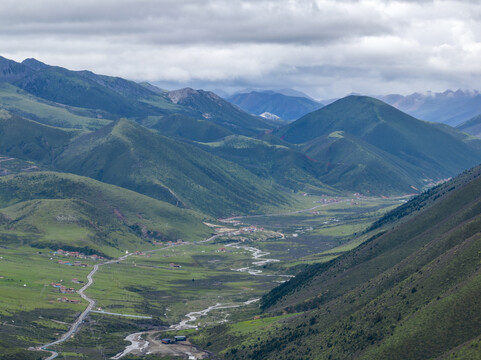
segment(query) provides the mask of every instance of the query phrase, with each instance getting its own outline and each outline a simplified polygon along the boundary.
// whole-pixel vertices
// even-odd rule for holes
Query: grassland
[[[259,298],[267,291],[286,279],[277,275],[298,272],[296,265],[326,260],[309,253],[315,249],[331,248],[340,242],[346,244],[352,234],[367,226],[369,221],[400,200],[372,199],[361,205],[346,201],[325,205],[314,202],[320,198],[302,197],[298,203],[306,207],[323,206],[308,212],[288,211],[289,215],[242,218],[243,226],[254,224],[259,230],[252,234],[226,235],[206,243],[191,241],[187,244],[173,246],[155,247],[149,244],[142,248],[137,245],[136,250],[145,251],[131,256],[123,262],[102,266],[95,276],[95,282],[86,293],[97,302],[96,306],[108,312],[132,315],[152,316],[151,320],[138,320],[104,314],[91,314],[78,334],[72,339],[58,347],[64,359],[99,359],[116,354],[123,349],[125,335],[142,330],[161,329],[185,319],[185,314],[206,309],[214,304],[239,305],[248,300]],[[75,278],[84,281],[89,268],[72,267],[58,264],[48,249],[31,249],[14,241],[1,250],[6,254],[0,263],[2,293],[11,294],[3,298],[2,308],[4,312],[0,318],[9,321],[23,317],[36,327],[34,333],[29,333],[26,321],[21,324],[18,335],[7,336],[5,343],[19,351],[57,337],[85,305],[57,303],[58,294],[55,289],[45,284]],[[194,324],[203,329],[225,321],[236,325],[228,332],[233,339],[243,339],[250,331],[254,334],[273,331],[285,321],[281,317],[252,320],[261,313],[256,302],[248,306],[215,310],[197,319]],[[252,251],[225,245],[244,240],[243,244],[272,252],[264,257],[281,259],[281,263],[274,263],[252,267],[263,271],[259,277],[234,270],[253,266]],[[75,230],[69,235],[69,225],[62,229],[44,225],[41,230],[48,236],[63,238],[75,238]],[[50,200],[39,205],[68,210],[69,203]],[[9,218],[16,218],[19,205],[12,205],[3,211]],[[273,236],[275,230],[291,234],[296,231],[300,236],[283,239]],[[20,233],[17,227],[17,238],[28,239],[29,233]],[[254,346],[254,342],[250,339],[238,346]],[[34,222],[38,226],[48,222],[48,217]],[[42,269],[33,277],[28,275],[36,268]],[[324,222],[335,217],[339,218],[339,222]],[[202,345],[202,332],[197,341]],[[25,258],[31,266],[23,266]],[[208,237],[195,236],[198,241]],[[286,248],[296,249],[284,254]],[[129,218],[129,212],[124,211],[125,218]],[[120,251],[110,253],[115,256]]]
[[[78,290],[81,285],[72,282],[73,277],[84,281],[86,276],[90,269],[63,265],[57,263],[58,258],[55,258],[50,251],[42,251],[26,246],[22,246],[14,248],[3,246],[0,250],[0,337],[0,351],[2,359],[11,358],[37,359],[40,354],[26,351],[28,347],[38,345],[54,339],[64,332],[75,318],[77,313],[83,310],[86,305],[77,294],[60,294],[58,289],[51,286],[51,283],[61,283],[68,287]],[[67,297],[73,300],[80,300],[80,304],[58,302],[60,297]]]
[[[39,248],[50,248],[55,250],[64,246],[75,248],[87,248],[94,252],[114,257],[118,256],[127,250],[134,251],[140,247],[153,248],[154,241],[175,241],[179,239],[190,240],[208,237],[212,231],[201,222],[207,218],[203,215],[189,210],[179,208],[131,191],[79,176],[49,172],[38,172],[29,174],[20,174],[0,178],[0,213],[2,217],[0,224],[0,233],[4,238],[3,243],[14,245],[20,243],[28,243]]]
[[[400,204],[405,200],[397,198],[332,198],[312,196],[300,198],[304,207],[311,210],[299,212],[293,212],[285,214],[243,218],[241,221],[284,234],[285,238],[281,240],[277,239],[255,241],[255,246],[263,250],[271,252],[272,256],[283,260],[281,264],[271,264],[270,266],[276,268],[282,267],[286,269],[299,265],[327,261],[357,246],[368,238],[361,234],[377,219],[387,212]]]
[[[98,274],[96,284],[87,292],[91,297],[99,299],[99,306],[108,311],[153,316],[165,324],[173,324],[179,322],[187,312],[204,309],[218,302],[235,304],[258,297],[265,292],[265,288],[271,288],[276,285],[271,277],[253,277],[247,274],[233,271],[230,269],[243,267],[252,263],[250,252],[235,249],[231,252],[219,252],[219,245],[212,244],[172,246],[152,254],[152,257],[142,256],[131,257],[125,262],[110,266]],[[200,321],[214,321],[211,317]],[[182,267],[171,267],[171,263]]]

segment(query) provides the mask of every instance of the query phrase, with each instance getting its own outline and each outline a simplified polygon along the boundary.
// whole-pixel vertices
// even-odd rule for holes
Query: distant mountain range
[[[247,93],[238,93],[225,99],[237,105],[245,111],[255,115],[261,116],[265,113],[273,115],[285,120],[295,120],[306,114],[322,107],[322,104],[309,98],[301,96],[286,95],[278,92],[270,91],[254,91]]]
[[[415,193],[432,183],[452,176],[478,163],[481,156],[481,141],[471,138],[448,126],[420,121],[379,100],[360,96],[350,96],[323,107],[311,99],[272,92],[253,92],[236,96],[247,104],[269,106],[258,111],[276,111],[286,118],[314,109],[318,109],[288,124],[251,115],[211,92],[186,88],[168,92],[147,83],[137,83],[119,78],[98,75],[88,71],[74,71],[44,64],[34,59],[28,59],[20,63],[0,57],[0,108],[2,110],[0,154],[34,162],[41,168],[70,172],[127,188],[180,207],[192,208],[216,216],[255,212],[264,207],[292,203],[293,199],[286,191],[305,191],[320,194],[331,194],[348,191],[380,195]],[[458,93],[454,98],[464,98]]]
[[[272,130],[276,125],[271,121],[250,115],[210,92],[193,90],[188,88],[170,92],[164,91],[152,85],[144,83],[140,84],[120,78],[98,75],[88,71],[72,71],[59,67],[44,64],[34,59],[28,59],[20,63],[0,57],[0,101],[3,97],[2,107],[13,113],[31,118],[43,123],[56,126],[94,129],[105,125],[107,120],[114,120],[124,117],[154,128],[173,131],[173,135],[185,132],[194,124],[200,132],[212,129],[213,124],[223,129],[218,136],[232,134],[253,135],[266,130]],[[190,120],[180,124],[173,130],[167,124],[164,118],[174,114]]]
[[[464,91],[460,90],[454,91],[448,90],[442,93],[415,93],[407,96],[397,95],[391,95],[379,96],[378,98],[391,105],[419,119],[447,124],[451,126],[456,126],[461,124],[475,116],[481,114],[481,94],[476,91]]]

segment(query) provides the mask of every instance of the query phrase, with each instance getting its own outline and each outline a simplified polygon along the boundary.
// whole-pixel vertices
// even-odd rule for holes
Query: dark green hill
[[[117,77],[104,76],[87,71],[72,71],[61,67],[48,65],[33,59],[27,59],[20,63],[0,57],[0,83],[5,82],[16,88],[0,89],[0,105],[14,113],[31,118],[43,123],[58,126],[97,129],[108,120],[116,120],[122,117],[129,118],[147,125],[151,124],[176,135],[185,134],[189,140],[194,139],[192,125],[202,132],[223,133],[217,139],[232,133],[247,135],[253,135],[265,130],[272,130],[278,124],[250,115],[210,92],[200,90],[184,89],[169,92],[163,91],[150,84],[140,84]],[[172,118],[168,116],[174,114],[183,118],[178,124],[172,125]],[[1,97],[4,91],[15,92],[14,100],[7,95]],[[25,92],[20,93],[18,88]],[[195,124],[192,119],[198,120]]]
[[[337,188],[354,189],[362,193],[368,194],[372,192],[376,194],[392,194],[397,192],[408,193],[418,192],[426,183],[427,176],[421,169],[366,142],[342,131],[338,131],[325,136],[319,137],[303,145],[300,150],[310,158],[317,161],[318,177],[325,183]],[[439,172],[436,176],[443,176]]]
[[[295,147],[276,144],[271,144],[263,140],[250,138],[244,136],[236,135],[227,137],[217,142],[204,144],[204,148],[211,153],[230,161],[238,164],[260,177],[266,179],[270,179],[282,185],[295,191],[305,191],[313,193],[332,194],[338,192],[327,186],[319,180],[321,170],[317,163],[300,152]]]
[[[292,199],[281,193],[270,184],[237,165],[214,156],[194,146],[161,136],[141,126],[126,120],[120,120],[92,133],[76,138],[57,159],[55,163],[56,167],[65,171],[90,177],[105,182],[124,187],[179,206],[198,209],[210,214],[221,216],[258,211],[261,206],[286,204]]]
[[[195,90],[188,88],[168,92],[168,95],[172,102],[190,109],[196,112],[196,118],[202,118],[220,125],[226,128],[233,133],[243,135],[251,136],[263,131],[273,129],[275,126],[268,121],[251,115],[234,106],[230,103],[224,100],[212,92],[200,90]]]
[[[481,114],[479,115],[474,117],[458,126],[457,125],[457,129],[464,132],[477,137],[481,137]]]
[[[151,247],[153,241],[174,241],[180,238],[187,240],[198,240],[209,236],[210,230],[202,223],[203,215],[168,204],[137,193],[80,176],[50,172],[39,172],[30,174],[18,174],[0,178],[0,234],[3,246],[29,245],[39,247],[74,249],[88,252],[113,256],[129,250],[145,249]]]
[[[51,164],[57,155],[60,154],[70,141],[81,133],[79,130],[65,130],[40,124],[9,113],[5,111],[0,110],[0,154],[27,160],[39,162],[45,164]]]
[[[481,268],[480,264],[481,244],[481,167],[477,167],[442,185],[437,186],[390,212],[371,227],[368,240],[356,248],[328,262],[309,266],[294,278],[274,289],[261,299],[262,319],[229,325],[222,325],[204,332],[200,342],[211,350],[218,351],[224,359],[438,359],[447,357],[467,359],[479,358],[479,339],[481,335]],[[220,345],[213,341],[221,335],[224,340]]]
[[[371,178],[379,177],[378,169],[366,167],[373,158],[368,153],[391,154],[390,158],[385,159],[390,165],[394,162],[408,171],[407,176],[418,181],[424,179],[428,181],[452,176],[478,163],[481,157],[478,140],[466,139],[455,130],[448,131],[432,124],[418,120],[376,99],[360,96],[349,96],[307,115],[274,133],[286,141],[297,144],[311,142],[306,148],[312,154],[324,154],[316,158],[326,167],[329,160],[325,155],[338,160],[337,165],[330,161],[331,170],[338,174],[342,173],[343,168],[365,167]],[[364,151],[349,158],[342,155],[344,147],[332,148],[328,155],[325,150],[327,146],[321,140],[313,141],[314,139],[328,136],[340,130],[353,141],[358,143],[362,142],[371,146],[371,151]],[[393,188],[393,192],[404,192],[406,188],[415,184],[410,181],[402,187]],[[313,147],[316,142],[321,148],[317,150]],[[337,186],[347,188],[341,181]],[[371,192],[376,191],[376,187],[372,187]],[[381,178],[376,184],[382,184]],[[341,150],[341,154],[335,153]]]
[[[162,136],[135,123],[124,120],[114,122],[92,133],[86,133],[79,130],[67,130],[43,125],[3,111],[0,115],[0,155],[35,162],[37,166],[83,175],[108,183],[118,185],[181,207],[199,209],[207,213],[222,216],[247,213],[257,211],[266,206],[273,206],[291,203],[293,199],[268,181],[254,175],[240,166],[210,154],[192,145]]]
[[[315,265],[296,278],[274,290],[261,301],[265,310],[308,311],[293,321],[252,358],[270,359],[285,353],[294,346],[307,355],[307,348],[311,349],[311,358],[406,359],[419,359],[436,358],[449,353],[459,346],[467,346],[481,334],[481,275],[479,263],[481,240],[479,229],[481,222],[481,167],[478,167],[445,184],[435,188],[388,214],[373,227],[373,237],[356,249],[326,264]],[[293,336],[292,343],[281,338],[289,333]]]
[[[205,120],[200,120],[188,115],[182,114],[173,114],[162,117],[150,117],[141,122],[145,126],[157,130],[161,134],[166,136],[194,141],[205,142],[214,141],[232,134],[227,128],[204,119]]]
[[[0,56],[0,82],[13,82],[30,75],[34,72],[34,70],[24,65]]]
[[[72,71],[59,67],[50,66],[34,72],[30,75],[16,81],[12,84],[38,97],[51,101],[71,106],[92,109],[99,109],[111,114],[111,118],[118,116],[138,117],[145,116],[151,113],[157,114],[162,113],[153,107],[147,106],[116,91],[110,86],[106,86],[92,79],[89,73]],[[144,87],[131,82],[131,85],[147,91]]]
[[[0,82],[7,82],[39,98],[56,103],[78,108],[82,108],[89,112],[96,111],[104,118],[111,119],[117,119],[121,117],[128,117],[140,119],[150,115],[161,115],[169,113],[178,108],[168,99],[166,94],[155,92],[142,85],[121,78],[98,75],[88,71],[73,71],[63,68],[42,63],[34,59],[27,59],[21,63],[17,63],[11,60],[0,58]]]
[[[48,125],[65,128],[74,128],[91,130],[95,130],[109,123],[111,121],[103,119],[105,112],[97,110],[70,107],[42,99],[32,95],[25,91],[8,83],[0,83],[0,107],[14,114]]]
[[[295,120],[305,115],[322,107],[323,105],[315,101],[305,97],[293,96],[289,96],[272,91],[264,91],[260,92],[256,91],[246,93],[236,94],[227,98],[228,101],[239,106],[241,108],[247,112],[256,115],[260,115],[266,112],[273,114],[285,120]]]

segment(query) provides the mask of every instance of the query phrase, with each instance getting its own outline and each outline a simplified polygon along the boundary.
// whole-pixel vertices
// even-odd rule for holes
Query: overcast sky
[[[166,87],[177,88],[187,85],[212,89],[270,88],[292,88],[303,91],[316,98],[338,97],[354,92],[368,95],[451,89],[480,89],[481,71],[481,0],[428,0],[422,1],[358,0],[278,0],[274,1],[246,0],[0,0],[0,55],[18,61],[32,56],[46,63],[76,70],[87,69],[102,74],[119,76],[138,81],[158,82]]]

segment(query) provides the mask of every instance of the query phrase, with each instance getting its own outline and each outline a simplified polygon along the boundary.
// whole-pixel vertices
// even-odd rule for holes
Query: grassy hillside
[[[232,132],[226,128],[206,120],[200,120],[188,115],[182,114],[172,114],[172,115],[149,117],[142,121],[142,125],[156,130],[162,135],[181,139],[185,139],[194,141],[207,142],[214,141],[232,134]]]
[[[204,148],[211,153],[238,164],[260,177],[266,179],[270,179],[286,187],[295,191],[303,191],[326,194],[333,194],[338,192],[327,186],[319,180],[320,169],[317,163],[300,152],[291,146],[279,145],[274,145],[262,140],[237,135],[226,137],[219,141],[205,144]]]
[[[423,188],[429,181],[424,172],[410,163],[388,153],[360,139],[341,131],[337,131],[326,136],[322,136],[302,145],[301,151],[310,158],[316,161],[318,168],[319,179],[333,187],[348,189],[355,189],[359,192],[366,194],[392,194],[397,192],[414,193]]]
[[[0,230],[3,246],[28,245],[38,247],[83,249],[85,251],[112,256],[118,255],[126,250],[146,249],[152,246],[152,241],[162,241],[182,239],[187,240],[198,240],[208,236],[211,232],[202,222],[205,216],[188,210],[180,209],[168,204],[131,191],[75,175],[50,172],[36,172],[38,173],[12,175],[0,178]]]
[[[92,130],[100,128],[111,121],[102,119],[103,112],[99,111],[92,111],[87,109],[75,108],[61,105],[38,98],[8,83],[0,83],[0,107],[14,114],[31,119],[44,124],[58,127],[69,128],[76,128]]]
[[[388,214],[372,228],[370,239],[355,249],[327,263],[313,265],[290,281],[274,289],[262,299],[263,316],[268,318],[281,312],[293,314],[275,322],[267,331],[255,332],[252,328],[242,335],[229,326],[222,330],[228,342],[221,351],[223,358],[230,359],[246,358],[253,359],[313,359],[422,359],[447,357],[454,353],[466,357],[480,352],[475,348],[481,334],[481,271],[479,260],[481,237],[479,230],[481,223],[481,166],[464,173],[454,180],[434,188]],[[202,341],[209,339],[218,329],[212,329]]]
[[[256,176],[239,166],[208,153],[194,146],[162,136],[135,123],[124,120],[114,122],[92,133],[46,126],[2,111],[0,115],[0,155],[22,161],[33,162],[31,166],[74,173],[130,189],[177,206],[197,209],[216,216],[225,216],[260,211],[265,207],[291,204],[294,200],[270,182]],[[1,174],[21,171],[23,165],[17,164],[17,170],[0,167]]]
[[[31,58],[18,65],[31,69],[25,72],[25,75],[9,82],[14,85],[40,98],[70,106],[91,109],[96,109],[104,111],[114,118],[118,116],[140,117],[152,113],[163,113],[160,109],[138,101],[138,97],[159,96],[144,87],[134,82],[116,78],[99,76],[87,71],[71,71],[64,68],[43,64]]]
[[[188,88],[168,92],[168,95],[172,102],[185,107],[191,109],[197,113],[196,117],[202,119],[202,118],[220,125],[230,131],[236,134],[251,136],[263,131],[273,129],[275,126],[268,121],[264,119],[257,117],[251,115],[238,108],[211,92],[200,90],[195,90]]]
[[[51,164],[57,155],[65,148],[72,138],[82,133],[80,130],[66,130],[40,124],[9,113],[4,110],[0,110],[0,154],[47,164]]]
[[[276,125],[266,120],[250,115],[214,94],[201,90],[183,89],[169,92],[163,91],[149,84],[139,84],[122,78],[99,75],[88,71],[73,71],[63,68],[42,63],[34,59],[26,59],[21,64],[1,57],[0,62],[0,82],[6,83],[0,87],[0,105],[14,113],[49,125],[90,129],[97,129],[109,120],[116,120],[122,117],[132,119],[147,126],[151,125],[167,134],[194,140],[214,140],[232,133],[252,135],[267,129],[273,129]],[[194,127],[202,133],[198,136],[193,133]],[[175,115],[175,125],[169,115]],[[223,135],[213,138],[215,133]]]
[[[212,215],[221,216],[259,211],[260,207],[286,204],[292,201],[288,195],[284,195],[267,182],[255,176],[241,167],[209,154],[198,148],[157,134],[127,120],[120,120],[93,133],[82,136],[74,140],[56,160],[55,165],[64,171],[84,175],[105,182],[124,187],[179,206],[197,209]]]
[[[481,114],[479,115],[474,117],[458,126],[457,127],[458,130],[465,132],[473,136],[480,137],[481,137]]]
[[[453,129],[449,130],[416,119],[376,99],[359,96],[348,96],[306,116],[278,130],[274,133],[286,141],[298,144],[311,142],[305,149],[310,154],[318,153],[317,158],[323,166],[330,166],[330,172],[342,173],[345,168],[352,169],[360,166],[365,168],[369,177],[377,177],[379,172],[368,164],[374,159],[369,153],[388,154],[392,156],[381,156],[389,164],[396,163],[408,171],[408,178],[419,180],[426,179],[440,179],[452,176],[478,163],[481,156],[479,141],[471,139],[467,140],[465,136]],[[362,142],[371,145],[370,149],[364,149],[351,158],[342,155],[343,147],[328,149],[323,138],[339,131],[343,132],[343,137],[349,136],[352,142],[359,144]],[[414,182],[404,182],[404,187],[398,186],[392,191],[402,192]],[[339,185],[346,187],[341,178]],[[376,185],[369,189],[376,192]],[[312,147],[316,142],[320,149]],[[336,163],[329,160],[329,158],[336,159]],[[372,185],[382,183],[381,179]],[[349,188],[357,190],[357,186]]]

